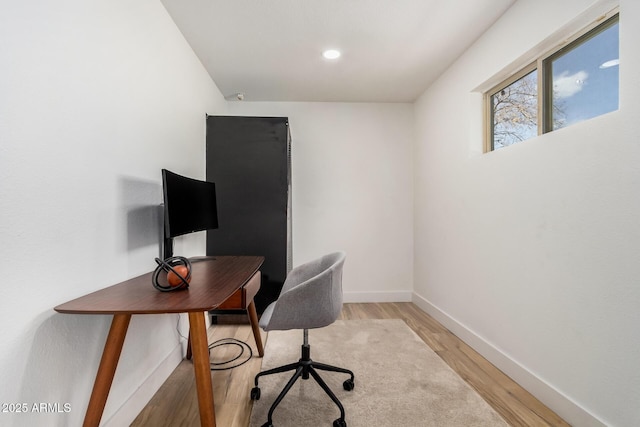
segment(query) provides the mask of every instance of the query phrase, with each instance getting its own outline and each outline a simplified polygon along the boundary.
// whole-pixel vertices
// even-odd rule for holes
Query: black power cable
[[[225,345],[234,345],[240,348],[239,354],[229,360],[222,362],[210,362],[210,369],[213,371],[219,371],[232,369],[241,366],[251,360],[253,353],[251,346],[245,342],[234,338],[223,338],[212,343],[208,346],[210,355],[212,349]],[[248,349],[248,357],[244,360],[231,366],[219,367],[217,366],[227,365],[240,359]],[[180,333],[180,315],[178,315],[176,329],[177,332],[180,337],[186,340],[189,339]]]
[[[215,348],[227,345],[233,345],[240,348],[239,354],[236,356],[224,362],[210,362],[210,369],[213,371],[219,371],[232,369],[240,366],[248,362],[252,358],[253,354],[252,348],[245,342],[234,338],[224,338],[209,344],[209,352]],[[242,357],[246,350],[248,350],[248,357],[234,364],[231,363],[238,361]],[[222,366],[231,364],[230,366]]]

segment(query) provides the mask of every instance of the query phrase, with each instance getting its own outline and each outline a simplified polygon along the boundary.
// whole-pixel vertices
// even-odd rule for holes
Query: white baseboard
[[[557,390],[551,385],[545,382],[524,367],[478,335],[471,329],[459,322],[418,294],[414,293],[412,302],[435,319],[498,368],[556,413],[571,425],[585,427],[606,427],[606,425],[585,409]]]
[[[149,402],[154,395],[159,389],[183,359],[183,343],[179,343],[148,377],[140,386],[110,418],[101,424],[104,427],[117,427],[130,425]]]
[[[412,291],[377,291],[375,292],[343,292],[343,298],[345,303],[364,303],[387,302],[411,302],[413,293]]]

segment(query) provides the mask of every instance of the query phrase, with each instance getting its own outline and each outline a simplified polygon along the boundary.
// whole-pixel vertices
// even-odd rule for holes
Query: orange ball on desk
[[[182,279],[178,275],[182,276],[188,282],[191,280],[188,277],[189,269],[185,266],[180,265],[173,267],[173,271],[169,271],[167,275],[167,280],[170,286],[175,287],[179,286],[183,284]]]

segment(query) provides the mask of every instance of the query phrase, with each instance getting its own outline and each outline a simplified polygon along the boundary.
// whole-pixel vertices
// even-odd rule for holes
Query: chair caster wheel
[[[343,386],[344,390],[349,391],[353,390],[355,386],[354,381],[350,379],[349,379],[345,381],[344,380]]]
[[[258,387],[254,387],[251,391],[250,397],[251,395],[251,400],[259,400],[260,398],[260,388]],[[266,425],[262,427],[267,427],[271,424],[264,424]]]
[[[344,419],[340,418],[341,419],[336,419],[333,423],[333,427],[347,427],[346,421]]]
[[[261,426],[262,427],[273,427],[273,424],[269,422],[266,423]]]

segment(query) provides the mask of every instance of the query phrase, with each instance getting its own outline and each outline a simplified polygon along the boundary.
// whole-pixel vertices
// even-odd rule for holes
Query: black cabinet
[[[206,142],[206,179],[216,183],[219,228],[207,231],[207,255],[261,255],[266,258],[262,268],[262,286],[255,300],[258,313],[262,313],[268,304],[277,298],[287,274],[291,267],[291,163],[290,150],[291,142],[288,121],[285,117],[208,116]]]

